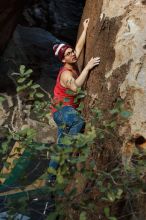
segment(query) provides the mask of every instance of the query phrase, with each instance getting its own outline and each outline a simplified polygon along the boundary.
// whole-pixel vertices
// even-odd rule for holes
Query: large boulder
[[[98,157],[97,164],[98,169],[105,167],[112,162],[117,161],[117,157],[121,163],[120,155],[124,162],[131,159],[133,152],[133,148],[140,144],[144,144],[146,137],[146,66],[146,1],[142,0],[126,0],[120,1],[116,0],[110,1],[105,0],[97,1],[87,0],[86,3],[81,21],[90,16],[90,24],[88,29],[86,46],[84,51],[80,58],[79,63],[80,67],[84,66],[92,56],[98,56],[102,59],[100,65],[92,70],[86,83],[86,87],[88,94],[85,100],[85,107],[84,114],[87,119],[92,115],[92,109],[95,108],[101,109],[103,113],[103,122],[113,120],[113,114],[110,114],[108,110],[116,109],[119,99],[125,111],[125,115],[130,117],[123,119],[117,116],[115,119],[117,123],[117,127],[113,134],[105,133],[105,137],[100,146],[100,140],[98,144],[102,149],[101,157]],[[145,219],[146,216],[141,209],[139,219]],[[82,28],[80,26],[79,36]],[[97,128],[100,124],[96,124]]]
[[[119,3],[116,1],[102,1],[91,4],[90,0],[88,0],[84,11],[83,18],[88,17],[91,19],[88,32],[85,55],[85,63],[93,56],[97,56],[101,57],[101,64],[93,70],[90,75],[87,84],[88,94],[97,94],[98,100],[100,100],[100,107],[103,109],[111,109],[119,96],[125,103],[132,113],[127,125],[130,129],[128,135],[135,137],[142,136],[146,139],[146,116],[145,112],[146,94],[145,83],[146,85],[145,76],[145,62],[146,40],[145,36],[146,32],[145,19],[146,8],[145,1],[140,0],[138,1],[123,1]],[[80,65],[82,63],[80,59]],[[124,135],[127,136],[126,132]]]

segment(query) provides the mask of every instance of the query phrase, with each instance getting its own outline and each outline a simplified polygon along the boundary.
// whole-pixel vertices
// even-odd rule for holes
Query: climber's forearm
[[[75,48],[76,53],[76,57],[78,58],[84,46],[86,39],[87,28],[84,28],[84,29],[79,39]]]
[[[79,39],[75,48],[76,54],[76,55],[78,58],[84,46],[86,38],[87,28],[83,28],[85,29],[83,30],[81,35]]]
[[[78,88],[79,88],[80,86],[81,88],[84,83],[87,76],[89,72],[89,69],[86,67],[85,67],[79,76],[75,81],[75,83]]]

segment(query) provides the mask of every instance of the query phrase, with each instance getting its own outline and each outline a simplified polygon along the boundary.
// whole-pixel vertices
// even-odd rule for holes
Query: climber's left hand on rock
[[[88,18],[89,19],[85,19],[83,23],[84,30],[85,29],[87,29],[89,24],[90,19]]]

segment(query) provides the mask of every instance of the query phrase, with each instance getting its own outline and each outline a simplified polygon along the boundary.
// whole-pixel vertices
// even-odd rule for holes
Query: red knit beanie
[[[72,46],[69,46],[71,45],[60,43],[62,44],[55,44],[53,47],[53,49],[56,57],[57,55],[60,61],[61,60],[64,58],[64,54],[65,52],[68,48],[72,48]]]

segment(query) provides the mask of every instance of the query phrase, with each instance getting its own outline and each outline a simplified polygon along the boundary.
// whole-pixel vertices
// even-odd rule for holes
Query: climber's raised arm
[[[90,19],[88,18],[89,19],[85,19],[83,23],[83,30],[81,35],[76,45],[75,49],[76,53],[76,55],[77,59],[80,55],[85,43],[87,30],[89,22]]]

